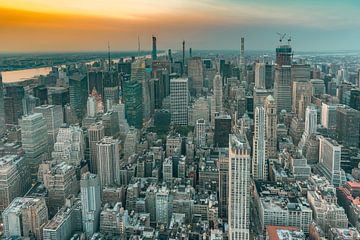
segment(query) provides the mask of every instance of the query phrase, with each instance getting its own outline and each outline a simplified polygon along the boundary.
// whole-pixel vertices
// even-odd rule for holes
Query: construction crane
[[[291,36],[289,36],[288,39],[288,43],[290,46],[290,44],[292,40]]]
[[[277,32],[277,35],[280,37],[279,42],[283,42],[281,41],[285,38],[286,34],[287,33],[281,33]]]

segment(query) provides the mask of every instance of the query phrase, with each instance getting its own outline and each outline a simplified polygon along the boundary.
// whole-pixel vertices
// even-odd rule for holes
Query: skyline
[[[298,51],[360,50],[356,41],[360,36],[360,32],[355,30],[360,26],[360,19],[357,15],[360,5],[357,1],[349,0],[340,2],[320,0],[315,3],[306,0],[302,2],[278,0],[270,1],[258,0],[253,2],[228,0],[219,2],[214,0],[202,0],[195,3],[188,0],[152,1],[139,0],[135,1],[126,0],[121,2],[113,0],[102,1],[96,0],[89,3],[84,0],[71,1],[65,0],[56,3],[42,0],[34,0],[30,2],[24,0],[0,1],[0,12],[3,18],[0,22],[0,36],[4,43],[0,47],[1,52],[58,52],[106,51],[108,40],[114,51],[129,51],[137,49],[137,37],[140,37],[142,50],[149,50],[151,46],[151,35],[157,35],[159,49],[168,49],[181,50],[181,39],[185,39],[188,47],[201,50],[234,50],[239,48],[241,35],[246,37],[246,49],[257,50],[269,50],[274,48],[278,43],[276,32],[285,32],[290,34],[293,39],[292,46]]]

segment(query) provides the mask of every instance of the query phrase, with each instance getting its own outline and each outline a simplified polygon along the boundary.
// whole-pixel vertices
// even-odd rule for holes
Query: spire
[[[111,69],[111,65],[110,52],[110,45],[108,40],[108,69],[109,73]]]

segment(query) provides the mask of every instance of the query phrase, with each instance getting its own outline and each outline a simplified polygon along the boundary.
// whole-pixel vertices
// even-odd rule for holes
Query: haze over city
[[[294,38],[293,45],[297,51],[310,51],[359,50],[357,43],[360,36],[360,18],[359,14],[360,2],[355,0],[333,1],[322,0],[314,1],[307,0],[301,1],[277,0],[268,1],[262,0],[249,1],[241,0],[236,1],[228,0],[201,0],[197,1],[185,0],[157,0],[153,1],[141,0],[91,0],[66,0],[58,1],[36,0],[13,0],[9,1],[1,0],[0,5],[0,36],[2,40],[0,47],[0,52],[48,52],[105,51],[108,40],[114,50],[121,51],[136,50],[138,35],[143,49],[150,49],[151,43],[151,35],[156,34],[161,49],[171,48],[179,50],[181,39],[187,40],[194,49],[229,49],[234,50],[239,49],[240,36],[246,36],[248,49],[257,50],[270,50],[277,41],[276,32],[287,32]]]

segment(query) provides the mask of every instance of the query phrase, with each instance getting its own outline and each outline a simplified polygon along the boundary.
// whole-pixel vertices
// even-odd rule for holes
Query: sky
[[[360,0],[0,0],[0,52],[55,52],[92,51],[106,51],[108,41],[113,51],[129,51],[137,49],[137,40],[139,36],[142,51],[151,49],[151,36],[156,35],[159,49],[167,49],[180,50],[182,40],[186,41],[188,47],[195,49],[208,50],[214,49],[218,50],[239,49],[241,35],[245,37],[245,48],[253,50],[273,50],[279,42],[277,32],[290,34],[294,51],[307,51],[360,50]]]

